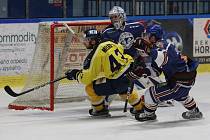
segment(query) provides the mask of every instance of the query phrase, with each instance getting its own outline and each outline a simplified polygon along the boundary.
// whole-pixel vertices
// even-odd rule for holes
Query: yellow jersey
[[[78,80],[79,82],[84,84],[87,85],[100,78],[116,79],[122,75],[130,66],[130,65],[133,61],[133,59],[130,55],[126,54],[124,54],[124,50],[122,45],[120,44],[116,44],[110,41],[105,41],[107,42],[100,43],[97,48],[90,62],[90,64],[89,68],[85,69],[82,70],[78,75]]]

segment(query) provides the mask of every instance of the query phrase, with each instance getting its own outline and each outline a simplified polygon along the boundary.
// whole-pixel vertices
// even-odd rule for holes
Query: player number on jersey
[[[117,49],[113,52],[115,52],[115,54],[111,54],[109,57],[110,64],[110,68],[112,72],[118,71],[121,67],[122,66],[119,61],[122,61],[120,62],[125,61],[123,62],[127,61],[127,58],[124,57],[121,52]]]

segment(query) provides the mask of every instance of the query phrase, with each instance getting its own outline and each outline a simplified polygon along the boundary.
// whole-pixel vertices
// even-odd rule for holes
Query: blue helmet
[[[147,34],[148,32],[150,36],[155,36],[157,40],[159,40],[163,38],[163,30],[161,26],[157,24],[149,26],[147,28]]]

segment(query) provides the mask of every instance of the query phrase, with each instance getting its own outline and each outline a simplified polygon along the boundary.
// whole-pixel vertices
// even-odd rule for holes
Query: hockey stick
[[[75,35],[75,34],[74,30],[67,25],[67,23],[63,23],[63,24],[71,33]]]
[[[19,96],[30,92],[41,88],[52,83],[54,83],[61,80],[66,78],[68,76],[62,76],[64,77],[60,77],[52,81],[47,82],[35,87],[19,93],[14,92],[11,88],[10,86],[5,86],[4,89],[6,92],[7,93],[11,96],[14,97],[18,97]]]
[[[74,30],[66,23],[63,23],[63,24],[69,31],[70,32],[75,36],[77,37],[75,38],[78,38],[80,42],[83,42],[84,38],[82,36],[78,36],[78,34],[76,34]]]
[[[126,96],[125,104],[124,107],[123,112],[127,112],[127,106],[129,97],[132,92],[134,84],[133,85],[133,81],[130,81],[129,84]]]

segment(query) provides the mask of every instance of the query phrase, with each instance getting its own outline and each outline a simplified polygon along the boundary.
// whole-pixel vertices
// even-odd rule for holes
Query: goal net
[[[99,21],[95,22],[91,21],[84,21],[82,22],[58,23],[40,23],[38,31],[36,46],[30,70],[24,88],[21,90],[24,91],[33,88],[49,81],[52,81],[60,77],[64,76],[64,73],[69,69],[81,69],[83,65],[83,62],[88,52],[82,43],[81,39],[85,30],[91,28],[96,28],[99,30],[104,29],[110,22],[104,22]],[[56,82],[34,90],[26,94],[19,96],[16,100],[9,104],[8,108],[11,109],[21,110],[28,109],[54,110],[54,104],[61,102],[81,101],[85,99],[86,95],[84,90],[84,86],[73,80],[63,80]],[[76,33],[72,33],[69,28],[73,30]]]

